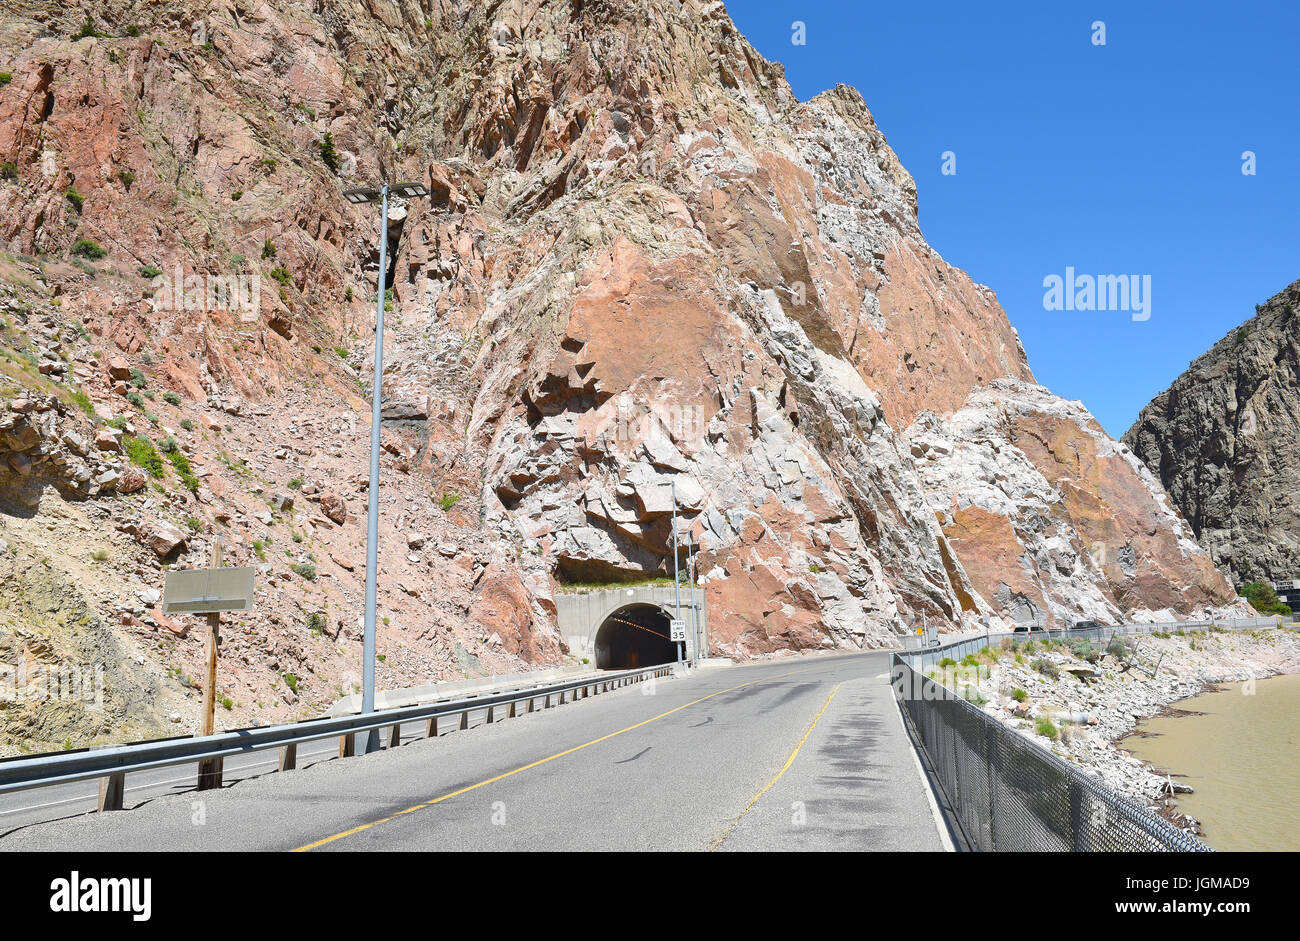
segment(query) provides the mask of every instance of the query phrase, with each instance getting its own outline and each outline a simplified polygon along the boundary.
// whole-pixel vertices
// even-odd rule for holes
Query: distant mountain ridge
[[[1123,439],[1159,479],[1216,563],[1230,571],[1238,582],[1261,577],[1300,578],[1300,319],[1300,281],[1296,281],[1257,308],[1256,315],[1226,335],[1144,408]]]

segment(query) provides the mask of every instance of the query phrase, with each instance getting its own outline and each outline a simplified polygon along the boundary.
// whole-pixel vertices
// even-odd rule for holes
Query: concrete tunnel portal
[[[600,669],[631,669],[676,661],[678,646],[670,640],[669,616],[657,604],[635,603],[620,607],[604,618],[597,631],[595,640],[596,666]]]

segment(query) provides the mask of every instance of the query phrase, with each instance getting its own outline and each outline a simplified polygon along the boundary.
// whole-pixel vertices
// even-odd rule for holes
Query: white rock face
[[[998,519],[1007,521],[1006,537],[1015,549],[1014,566],[1007,566],[1008,554],[989,555],[989,545],[957,549],[967,569],[1001,563],[1004,577],[972,575],[981,592],[980,609],[1006,622],[1042,617],[1104,621],[1175,619],[1174,606],[1133,604],[1130,598],[1175,598],[1190,605],[1196,617],[1215,612],[1246,613],[1232,604],[1216,603],[1217,574],[1148,470],[1125,448],[1106,435],[1080,402],[1063,400],[1038,385],[1004,378],[971,393],[965,406],[946,418],[924,412],[905,433],[931,508],[949,533],[970,531],[960,518],[985,520],[985,536]],[[1186,589],[1200,585],[1200,596]]]

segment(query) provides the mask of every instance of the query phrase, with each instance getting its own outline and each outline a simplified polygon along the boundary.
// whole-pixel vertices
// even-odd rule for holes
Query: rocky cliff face
[[[1239,582],[1261,577],[1290,578],[1300,576],[1300,332],[1295,310],[1300,303],[1300,282],[1296,282],[1257,308],[1257,314],[1214,345],[1145,408],[1123,439],[1157,476],[1216,563],[1230,570]]]
[[[59,443],[11,447],[10,469],[25,480],[20,519],[59,501],[129,539],[131,595],[160,582],[151,536],[165,523],[182,529],[165,559],[198,565],[219,532],[234,560],[260,563],[274,588],[234,643],[236,711],[295,705],[278,680],[292,671],[310,704],[329,699],[354,659],[364,485],[365,396],[377,262],[377,213],[342,202],[340,189],[381,178],[423,180],[433,197],[394,207],[385,356],[384,575],[381,686],[476,668],[502,670],[564,657],[551,599],[568,582],[614,581],[667,573],[672,489],[699,550],[716,654],[743,656],[796,648],[882,645],[926,616],[947,628],[1031,617],[1136,617],[1232,604],[1234,595],[1168,508],[1161,487],[1101,432],[1084,409],[1036,386],[1017,336],[992,293],[943,261],[920,235],[916,190],[856,91],[841,86],[801,103],[714,1],[682,0],[287,4],[230,2],[90,6],[92,16],[25,1],[0,13],[0,42],[12,80],[0,89],[0,160],[14,166],[0,186],[0,225],[13,262],[15,384],[92,404],[82,435],[111,418],[133,440],[170,435],[193,468],[191,487],[165,463],[150,488],[125,498],[113,488],[114,460],[70,461]],[[158,640],[158,618],[106,581],[99,600],[141,644],[142,671],[198,658],[196,639]],[[260,275],[256,309],[157,302],[172,280]],[[84,464],[93,477],[73,488],[62,468]]]

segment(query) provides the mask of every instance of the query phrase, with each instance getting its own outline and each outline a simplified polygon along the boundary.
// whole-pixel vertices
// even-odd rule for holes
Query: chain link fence
[[[1164,851],[1205,852],[1211,848],[1129,797],[1077,768],[988,715],[908,662],[921,658],[920,652],[891,655],[893,688],[914,741],[923,752],[970,848],[981,851]],[[944,657],[964,655],[952,647],[941,650]],[[987,643],[983,637],[956,646]]]

